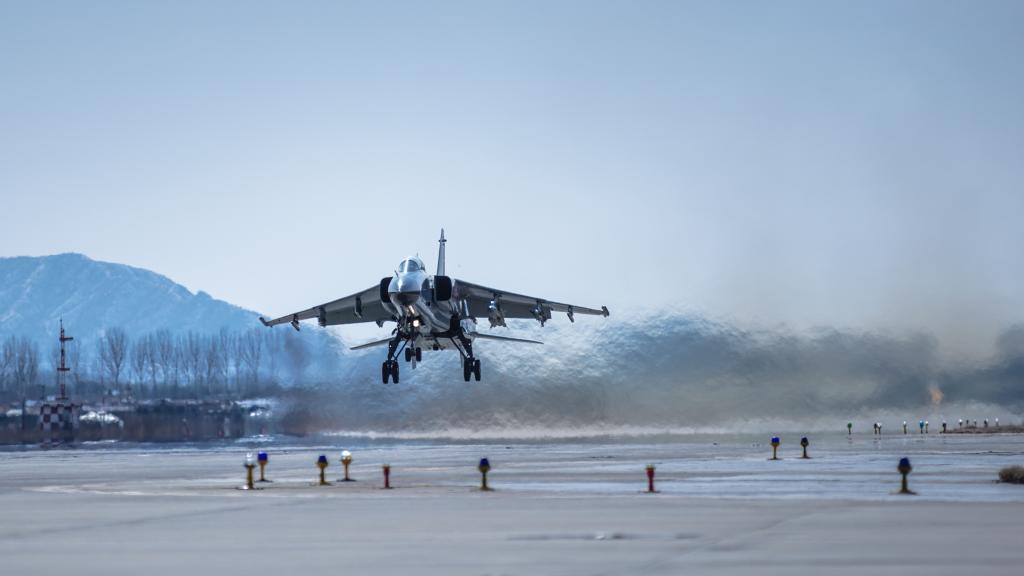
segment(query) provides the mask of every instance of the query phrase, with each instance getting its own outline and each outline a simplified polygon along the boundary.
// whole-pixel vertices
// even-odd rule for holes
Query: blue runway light
[[[317,460],[318,464],[327,464],[328,462],[326,455],[320,455]]]
[[[259,462],[268,462],[268,456],[266,452],[259,452],[257,458]]]
[[[487,474],[490,470],[490,466],[488,458],[481,458],[480,463],[479,461],[478,469],[481,474],[481,491],[489,491],[490,489],[487,482]]]

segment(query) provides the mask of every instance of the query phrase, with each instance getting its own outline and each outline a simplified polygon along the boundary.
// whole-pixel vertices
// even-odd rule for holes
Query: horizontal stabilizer
[[[540,341],[517,338],[474,332],[472,336],[483,339],[506,341],[515,342],[537,344],[544,344]]]
[[[383,339],[362,344],[357,346],[351,347],[350,350],[360,350],[369,348],[388,344],[391,340],[391,338]]]

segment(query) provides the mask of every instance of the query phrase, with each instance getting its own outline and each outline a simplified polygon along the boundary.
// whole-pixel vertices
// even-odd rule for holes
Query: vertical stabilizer
[[[445,245],[446,241],[443,228],[442,227],[439,242],[439,247],[437,268],[435,274],[442,276],[446,275],[445,270]]]

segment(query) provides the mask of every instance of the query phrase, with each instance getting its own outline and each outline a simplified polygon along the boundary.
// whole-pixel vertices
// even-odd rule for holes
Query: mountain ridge
[[[59,319],[63,318],[70,334],[87,339],[97,337],[103,330],[117,326],[135,334],[167,329],[176,332],[214,333],[222,329],[239,330],[259,326],[257,313],[216,298],[201,290],[194,293],[166,276],[149,270],[124,264],[95,260],[83,254],[70,252],[45,256],[0,257],[0,334],[14,334],[41,343],[55,339]]]

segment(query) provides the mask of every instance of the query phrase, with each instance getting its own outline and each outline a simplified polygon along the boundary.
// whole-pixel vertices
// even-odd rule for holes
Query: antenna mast
[[[60,319],[60,335],[59,339],[60,345],[60,364],[57,369],[58,373],[59,393],[58,400],[67,400],[66,391],[66,373],[70,371],[66,364],[66,356],[65,343],[74,339],[73,337],[65,336],[62,318]]]

